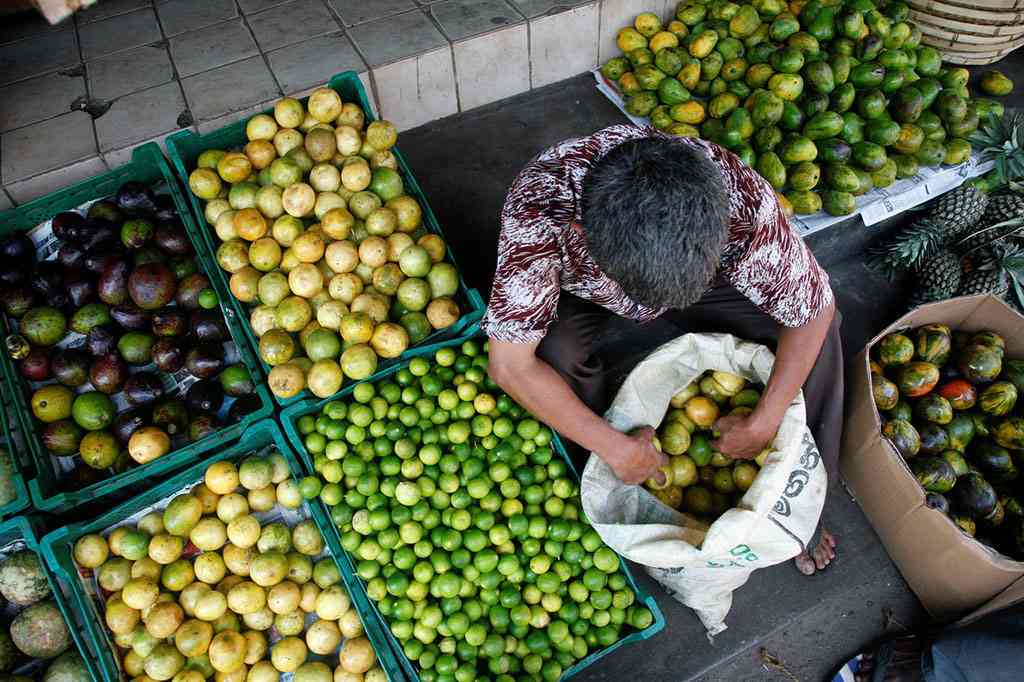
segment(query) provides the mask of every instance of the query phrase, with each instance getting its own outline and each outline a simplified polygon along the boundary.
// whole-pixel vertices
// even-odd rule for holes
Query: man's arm
[[[818,357],[835,313],[834,303],[829,303],[818,315],[802,326],[781,329],[774,366],[760,401],[752,414],[746,417],[728,416],[722,418],[715,424],[722,436],[713,445],[725,455],[734,458],[752,458],[759,454],[774,438],[785,412],[802,387]]]
[[[561,434],[600,456],[625,483],[637,484],[655,475],[661,481],[662,474],[657,471],[658,467],[667,463],[667,458],[652,446],[653,428],[647,428],[631,436],[617,431],[580,401],[567,383],[552,367],[536,356],[537,343],[525,344],[511,343],[490,339],[489,374],[494,381],[520,404]]]

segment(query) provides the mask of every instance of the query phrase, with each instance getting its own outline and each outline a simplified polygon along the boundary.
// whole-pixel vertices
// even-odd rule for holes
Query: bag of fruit
[[[725,630],[724,620],[731,607],[733,591],[745,583],[753,570],[783,562],[798,555],[814,533],[826,495],[827,473],[806,422],[802,392],[788,408],[770,451],[757,458],[762,467],[745,491],[725,499],[719,492],[728,485],[715,485],[717,508],[733,506],[708,524],[707,511],[689,503],[686,510],[706,512],[697,516],[675,510],[642,486],[624,484],[599,457],[590,456],[581,483],[583,506],[589,520],[605,542],[627,558],[641,564],[678,600],[695,610],[711,636]],[[690,470],[689,480],[681,482],[696,489],[697,469],[686,460],[696,460],[696,465],[722,464],[721,471],[734,463],[717,454],[697,453],[694,444],[707,442],[716,411],[744,391],[739,376],[751,384],[765,384],[771,373],[775,355],[766,347],[723,334],[687,334],[660,347],[630,372],[605,416],[612,426],[623,432],[644,426],[662,424],[667,414],[693,434],[672,445],[681,455],[672,458],[672,464]],[[680,397],[696,402],[687,409],[670,412],[671,407],[680,407]],[[698,382],[704,372],[717,372]],[[733,385],[724,386],[715,377]],[[660,431],[665,439],[668,427]]]

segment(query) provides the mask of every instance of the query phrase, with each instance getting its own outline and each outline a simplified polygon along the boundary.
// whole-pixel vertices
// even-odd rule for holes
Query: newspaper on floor
[[[801,235],[805,237],[859,214],[865,225],[869,226],[910,209],[957,187],[968,179],[982,175],[992,169],[995,164],[991,161],[981,162],[976,154],[964,162],[955,166],[923,167],[915,177],[898,180],[888,187],[874,190],[856,198],[856,210],[851,215],[833,216],[821,211],[811,215],[794,216],[791,221]],[[597,83],[597,89],[616,105],[628,119],[636,125],[650,125],[649,118],[630,115],[626,110],[624,100],[616,88],[596,67],[592,72]]]

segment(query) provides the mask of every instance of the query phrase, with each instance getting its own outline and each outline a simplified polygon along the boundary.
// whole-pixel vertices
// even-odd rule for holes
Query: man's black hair
[[[591,256],[602,271],[622,286],[625,292],[637,302],[653,307],[683,308],[696,302],[710,285],[715,275],[728,233],[729,198],[719,168],[701,149],[681,141],[663,138],[644,138],[621,143],[592,165],[583,182],[582,199],[582,227]]]

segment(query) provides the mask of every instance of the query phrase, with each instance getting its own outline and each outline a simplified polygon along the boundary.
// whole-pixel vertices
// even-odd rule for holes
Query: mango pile
[[[650,118],[652,126],[675,135],[704,138],[730,149],[771,183],[788,213],[846,215],[855,211],[855,197],[917,174],[919,167],[961,163],[972,155],[970,136],[991,113],[1002,117],[1004,106],[997,101],[970,97],[967,69],[944,66],[938,50],[921,44],[921,31],[909,21],[910,6],[902,2],[875,3],[870,0],[760,0],[742,4],[725,0],[682,0],[667,25],[654,12],[638,15],[633,26],[620,29],[616,41],[623,54],[602,65],[603,76],[617,84],[630,114]],[[1014,84],[1000,72],[988,72],[979,84],[985,93],[1000,96],[1010,94]]]

